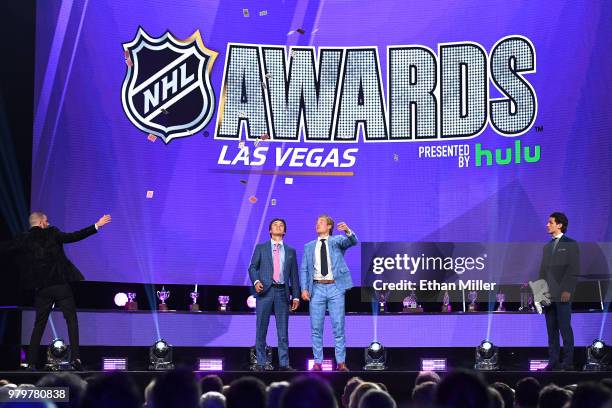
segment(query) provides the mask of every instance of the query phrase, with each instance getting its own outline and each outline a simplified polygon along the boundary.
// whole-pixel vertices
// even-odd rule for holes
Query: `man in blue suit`
[[[350,272],[344,259],[345,250],[358,243],[357,237],[344,222],[338,223],[338,229],[346,233],[346,236],[332,236],[334,223],[328,215],[322,215],[317,218],[316,229],[318,238],[305,245],[300,271],[301,296],[303,300],[310,301],[310,313],[314,360],[313,371],[321,371],[323,356],[323,328],[326,309],[328,310],[332,323],[334,338],[335,354],[338,371],[348,371],[345,361],[346,356],[344,324],[345,312],[345,292],[353,286]]]
[[[256,293],[256,337],[257,371],[262,371],[266,365],[266,340],[270,316],[273,310],[275,316],[278,339],[279,371],[296,371],[289,365],[288,346],[288,322],[289,310],[294,311],[299,307],[299,286],[296,251],[282,241],[286,231],[286,224],[284,220],[276,218],[271,221],[269,228],[271,240],[258,244],[255,249],[249,268],[249,275]],[[289,294],[290,290],[293,298],[290,305]]]

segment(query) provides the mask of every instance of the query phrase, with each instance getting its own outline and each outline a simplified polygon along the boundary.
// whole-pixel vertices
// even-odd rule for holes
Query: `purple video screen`
[[[608,4],[560,1],[553,4],[498,1],[486,3],[444,1],[433,4],[396,1],[381,2],[267,1],[134,1],[38,0],[31,209],[48,213],[50,223],[64,230],[79,230],[109,212],[114,220],[94,237],[66,247],[67,254],[91,281],[244,285],[254,245],[268,239],[268,224],[275,216],[287,220],[286,243],[296,248],[300,259],[304,244],[314,238],[317,215],[327,213],[337,222],[345,221],[363,242],[547,242],[545,223],[551,211],[564,211],[570,219],[568,235],[582,242],[612,241],[612,119],[611,106],[612,20]],[[345,256],[356,284],[360,283],[361,247],[349,248]]]

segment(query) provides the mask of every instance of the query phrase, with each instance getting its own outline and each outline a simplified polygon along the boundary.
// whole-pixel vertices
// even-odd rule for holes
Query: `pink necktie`
[[[279,244],[275,242],[274,247],[273,268],[274,268],[273,273],[273,281],[275,282],[279,282],[280,278],[280,257]]]

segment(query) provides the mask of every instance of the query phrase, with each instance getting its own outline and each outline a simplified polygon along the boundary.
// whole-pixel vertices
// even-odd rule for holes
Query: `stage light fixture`
[[[53,371],[68,371],[74,369],[70,362],[70,347],[60,338],[55,338],[50,344],[47,350],[47,358],[46,369]]]
[[[377,341],[373,341],[364,351],[365,357],[365,363],[364,370],[369,371],[380,371],[386,369],[386,351],[382,345],[382,344]]]
[[[172,356],[172,346],[163,339],[159,339],[150,347],[150,351],[149,355],[150,361],[149,370],[161,371],[173,369],[174,367]]]
[[[491,371],[498,370],[498,349],[493,343],[488,340],[483,340],[480,345],[476,347],[475,356],[476,362],[474,367],[476,370]]]
[[[257,357],[256,346],[251,346],[249,352],[249,371],[255,371],[258,365],[257,361]],[[273,371],[274,369],[272,362],[273,358],[272,355],[272,351],[270,347],[266,345],[265,350],[266,361],[264,367],[264,371]]]
[[[595,339],[592,343],[587,349],[587,361],[583,368],[584,371],[604,371],[606,370],[610,360],[610,355],[609,348],[603,341],[599,339]]]

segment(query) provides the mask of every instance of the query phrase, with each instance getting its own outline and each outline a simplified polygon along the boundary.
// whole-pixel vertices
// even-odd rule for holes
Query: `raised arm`
[[[112,219],[110,215],[104,215],[94,224],[90,226],[80,230],[74,232],[68,233],[63,232],[56,228],[56,233],[59,241],[62,243],[70,243],[77,242],[86,238],[94,234],[101,228],[105,225],[111,222]]]
[[[355,234],[351,230],[345,222],[340,222],[337,227],[340,231],[344,231],[346,234],[346,236],[339,236],[338,243],[339,247],[344,250],[348,249],[348,248],[357,244],[358,240]]]

